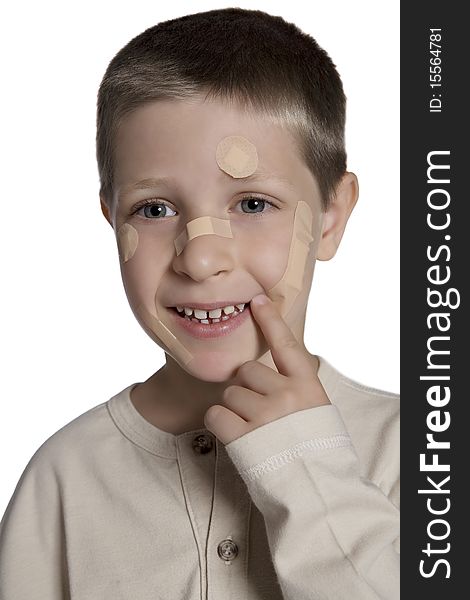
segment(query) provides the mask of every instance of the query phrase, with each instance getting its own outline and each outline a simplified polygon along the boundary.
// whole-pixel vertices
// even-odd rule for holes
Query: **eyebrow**
[[[121,188],[119,192],[119,196],[124,196],[136,190],[140,190],[153,189],[161,185],[168,185],[176,183],[175,179],[168,177],[150,177],[152,178],[147,178]],[[276,181],[283,184],[292,189],[294,188],[293,184],[288,179],[268,173],[260,172],[256,172],[248,177],[240,178],[230,178],[234,182],[240,183],[249,182],[255,182]]]
[[[240,178],[239,181],[259,182],[270,181],[276,181],[280,183],[284,184],[291,188],[294,187],[291,181],[287,179],[273,174],[261,172],[255,172],[255,173],[245,178]]]
[[[161,177],[157,178],[147,178],[129,185],[122,187],[119,192],[119,195],[126,195],[136,190],[140,190],[151,189],[159,186],[160,185],[167,185],[175,182],[173,179],[168,177]]]

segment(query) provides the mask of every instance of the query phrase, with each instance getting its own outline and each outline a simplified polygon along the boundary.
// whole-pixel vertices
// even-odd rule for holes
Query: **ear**
[[[321,236],[317,252],[317,259],[325,261],[330,260],[336,253],[343,235],[349,217],[358,199],[359,189],[357,178],[355,174],[347,171],[343,176],[336,189],[336,195],[332,199],[329,208],[324,214]]]
[[[102,195],[100,193],[100,200],[101,210],[104,216],[112,228],[113,226],[112,221],[110,213],[110,210],[107,203]]]

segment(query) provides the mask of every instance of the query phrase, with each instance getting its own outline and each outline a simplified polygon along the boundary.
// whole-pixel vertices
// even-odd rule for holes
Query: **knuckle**
[[[251,372],[256,366],[258,362],[250,360],[241,365],[241,366],[238,371],[238,373],[243,375],[243,374]]]
[[[220,406],[218,405],[212,405],[206,412],[205,414],[204,421],[210,423],[214,423],[220,413]]]
[[[233,394],[234,391],[236,386],[232,385],[226,387],[222,394],[223,398],[224,401],[228,400]]]
[[[297,394],[296,394],[294,390],[290,389],[284,389],[281,394],[283,404],[288,407],[293,407],[296,403]]]

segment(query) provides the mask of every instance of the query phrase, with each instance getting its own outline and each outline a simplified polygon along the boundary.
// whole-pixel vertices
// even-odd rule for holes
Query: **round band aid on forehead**
[[[125,223],[118,229],[117,234],[118,250],[123,262],[126,262],[133,257],[138,244],[138,232],[132,225]]]
[[[220,141],[216,150],[216,160],[219,168],[234,178],[243,178],[252,175],[256,170],[258,166],[258,157],[256,147],[248,140],[242,136],[228,136]]]
[[[233,238],[233,237],[229,220],[221,219],[208,216],[197,218],[187,223],[186,227],[174,241],[177,255],[181,254],[184,248],[189,241],[197,237],[204,235],[216,235],[228,238]]]

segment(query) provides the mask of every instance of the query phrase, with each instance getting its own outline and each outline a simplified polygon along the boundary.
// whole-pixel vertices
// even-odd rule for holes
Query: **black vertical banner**
[[[401,3],[401,273],[401,341],[402,472],[401,569],[402,598],[451,599],[469,596],[466,581],[470,573],[469,553],[467,539],[470,535],[469,441],[470,437],[467,406],[470,402],[466,381],[470,377],[469,348],[468,280],[470,276],[470,197],[464,184],[470,176],[470,138],[468,88],[468,25],[464,13],[464,3],[432,1],[422,3]]]

